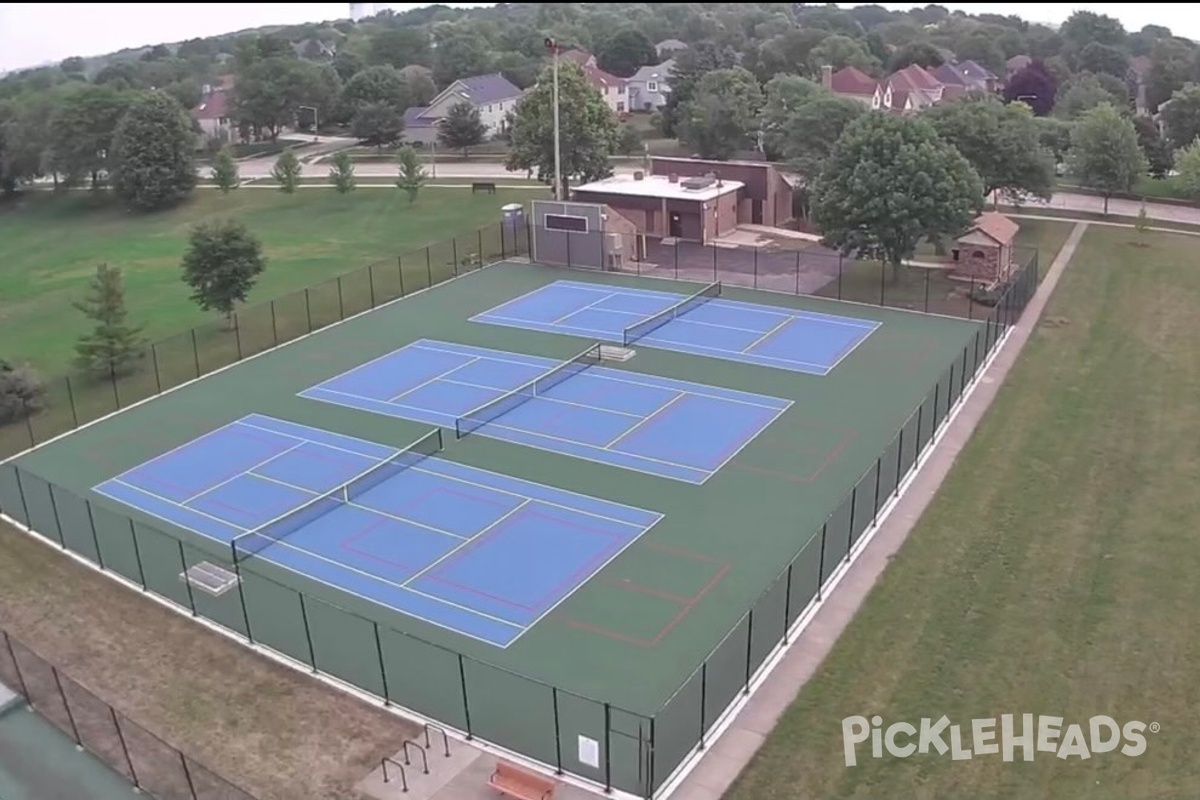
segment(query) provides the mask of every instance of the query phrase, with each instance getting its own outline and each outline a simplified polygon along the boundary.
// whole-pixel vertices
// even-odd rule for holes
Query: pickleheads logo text
[[[974,719],[965,727],[954,723],[945,715],[938,719],[923,718],[917,724],[901,721],[884,726],[882,717],[851,716],[842,720],[843,740],[846,766],[855,766],[858,762],[860,745],[870,740],[870,753],[873,758],[882,758],[885,751],[895,758],[905,758],[917,754],[949,755],[954,760],[969,760],[977,756],[1000,755],[1005,762],[1015,761],[1018,753],[1023,761],[1033,761],[1037,753],[1052,754],[1061,759],[1078,758],[1085,761],[1095,755],[1117,751],[1128,757],[1136,757],[1145,752],[1147,745],[1146,733],[1158,733],[1159,724],[1130,721],[1120,725],[1110,716],[1093,716],[1085,724],[1075,723],[1065,726],[1063,717],[1007,714],[998,718]]]

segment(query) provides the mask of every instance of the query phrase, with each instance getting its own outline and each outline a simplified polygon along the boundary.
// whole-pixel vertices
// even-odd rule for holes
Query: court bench
[[[552,800],[555,790],[555,782],[541,775],[505,761],[498,761],[495,769],[487,781],[487,785],[513,800]]]
[[[474,182],[472,185],[472,193],[474,194],[480,192],[491,194],[496,194],[496,184],[491,182]]]

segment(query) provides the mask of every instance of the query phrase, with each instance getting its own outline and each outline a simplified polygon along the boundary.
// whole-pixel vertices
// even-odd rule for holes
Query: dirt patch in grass
[[[418,730],[390,713],[272,661],[88,569],[12,527],[0,523],[0,625],[135,722],[262,800],[360,800],[353,786]]]

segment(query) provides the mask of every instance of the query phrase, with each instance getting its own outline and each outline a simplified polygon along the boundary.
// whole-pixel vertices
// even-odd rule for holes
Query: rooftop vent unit
[[[715,185],[717,179],[706,176],[704,177],[697,177],[689,178],[681,182],[681,187],[686,190],[697,191],[703,190]]]

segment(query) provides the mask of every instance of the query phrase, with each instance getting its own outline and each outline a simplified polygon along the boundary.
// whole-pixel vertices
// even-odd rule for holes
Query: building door
[[[682,223],[680,214],[672,212],[669,218],[669,223],[668,236],[675,238],[682,238]]]
[[[751,214],[752,218],[751,223],[760,225],[763,224],[763,211],[764,201],[753,200],[751,204],[752,210]]]

